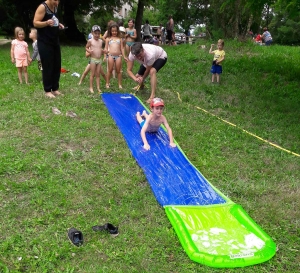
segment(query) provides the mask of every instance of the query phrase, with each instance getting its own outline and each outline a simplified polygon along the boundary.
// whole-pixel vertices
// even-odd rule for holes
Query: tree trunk
[[[141,40],[141,27],[142,23],[143,15],[145,0],[139,0],[138,2],[136,18],[135,19],[135,26],[137,33],[137,37],[136,41],[140,42]]]
[[[84,34],[79,31],[76,24],[74,10],[75,12],[75,7],[72,0],[65,0],[64,3],[60,3],[62,4],[63,14],[63,23],[65,27],[69,28],[65,30],[65,34],[68,39],[69,40],[75,42],[82,43],[86,43],[86,40]]]
[[[235,12],[236,16],[235,17],[234,32],[235,37],[238,38],[239,34],[239,29],[240,13],[240,0],[236,0],[235,5]]]
[[[251,28],[253,21],[253,14],[251,14],[248,21],[247,30],[246,30],[248,34],[249,32],[251,29]]]

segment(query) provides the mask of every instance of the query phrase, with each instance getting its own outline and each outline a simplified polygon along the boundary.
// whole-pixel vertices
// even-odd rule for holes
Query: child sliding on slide
[[[150,132],[153,133],[158,131],[161,124],[163,124],[167,130],[169,136],[170,142],[170,146],[172,147],[176,147],[176,144],[174,143],[172,131],[166,119],[162,114],[164,107],[164,102],[162,99],[158,98],[153,98],[150,104],[150,108],[152,113],[148,114],[144,111],[143,111],[142,115],[138,111],[136,115],[137,120],[142,128],[141,131],[141,135],[144,145],[144,149],[149,150],[150,150],[150,146],[146,138],[146,132]]]

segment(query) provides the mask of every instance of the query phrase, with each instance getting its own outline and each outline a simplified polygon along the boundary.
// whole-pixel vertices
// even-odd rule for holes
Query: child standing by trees
[[[128,22],[128,28],[126,28],[126,37],[125,35],[126,41],[126,56],[128,56],[130,52],[130,49],[132,45],[137,37],[136,29],[134,27],[134,21],[133,19],[129,19]]]
[[[225,58],[225,51],[223,50],[224,46],[224,42],[221,38],[220,40],[219,38],[217,46],[218,48],[217,50],[213,50],[213,48],[214,44],[211,45],[209,52],[210,54],[214,54],[214,56],[212,65],[211,69],[212,77],[212,82],[213,84],[215,77],[218,84],[220,81],[220,75],[222,72],[222,62]]]
[[[121,71],[122,65],[122,55],[125,58],[124,48],[122,38],[121,40],[120,35],[119,26],[115,23],[110,25],[108,30],[107,35],[104,52],[107,53],[107,60],[108,70],[106,80],[106,88],[110,88],[110,79],[113,69],[115,63],[115,68],[117,73],[119,88],[120,89],[122,89],[122,75]]]
[[[29,38],[33,40],[32,47],[33,47],[33,51],[32,58],[31,56],[32,61],[37,60],[38,64],[38,68],[41,72],[42,70],[42,66],[39,53],[38,51],[37,38],[37,29],[33,28],[31,28],[31,31],[29,35]]]
[[[90,89],[89,89],[91,93],[94,93],[93,87],[93,83],[94,75],[96,78],[96,82],[98,93],[101,93],[100,84],[100,72],[103,76],[104,73],[101,66],[102,62],[101,56],[103,51],[102,46],[103,42],[100,38],[101,29],[99,25],[94,25],[92,28],[92,39],[88,40],[87,44],[86,45],[86,50],[90,55],[91,59],[90,60],[90,71],[91,69],[90,78]]]
[[[24,74],[24,76],[26,84],[28,84],[28,74],[27,69],[28,63],[29,65],[31,61],[30,54],[28,48],[28,44],[24,41],[25,37],[25,33],[23,29],[20,27],[16,27],[14,33],[15,31],[15,38],[12,42],[11,51],[11,60],[13,64],[15,64],[18,70],[18,74],[19,82],[22,83],[22,74]]]

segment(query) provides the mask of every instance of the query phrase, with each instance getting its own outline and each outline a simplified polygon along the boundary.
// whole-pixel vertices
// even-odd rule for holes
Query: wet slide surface
[[[168,217],[178,236],[183,247],[190,258],[195,261],[213,267],[239,267],[251,265],[267,261],[275,254],[276,246],[272,240],[247,214],[240,206],[232,202],[210,184],[204,177],[189,161],[181,150],[177,147],[173,148],[169,146],[168,136],[164,129],[160,128],[158,133],[147,133],[147,139],[151,148],[148,152],[143,149],[143,144],[140,134],[140,126],[136,120],[136,112],[148,111],[138,98],[130,94],[119,94],[105,93],[101,95],[110,114],[124,137],[131,152],[142,169],[157,200],[164,208]]]

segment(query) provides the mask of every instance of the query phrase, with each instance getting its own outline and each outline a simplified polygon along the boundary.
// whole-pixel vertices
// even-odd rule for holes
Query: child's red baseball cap
[[[160,98],[156,98],[152,99],[151,104],[150,102],[150,107],[164,106],[164,101]]]

